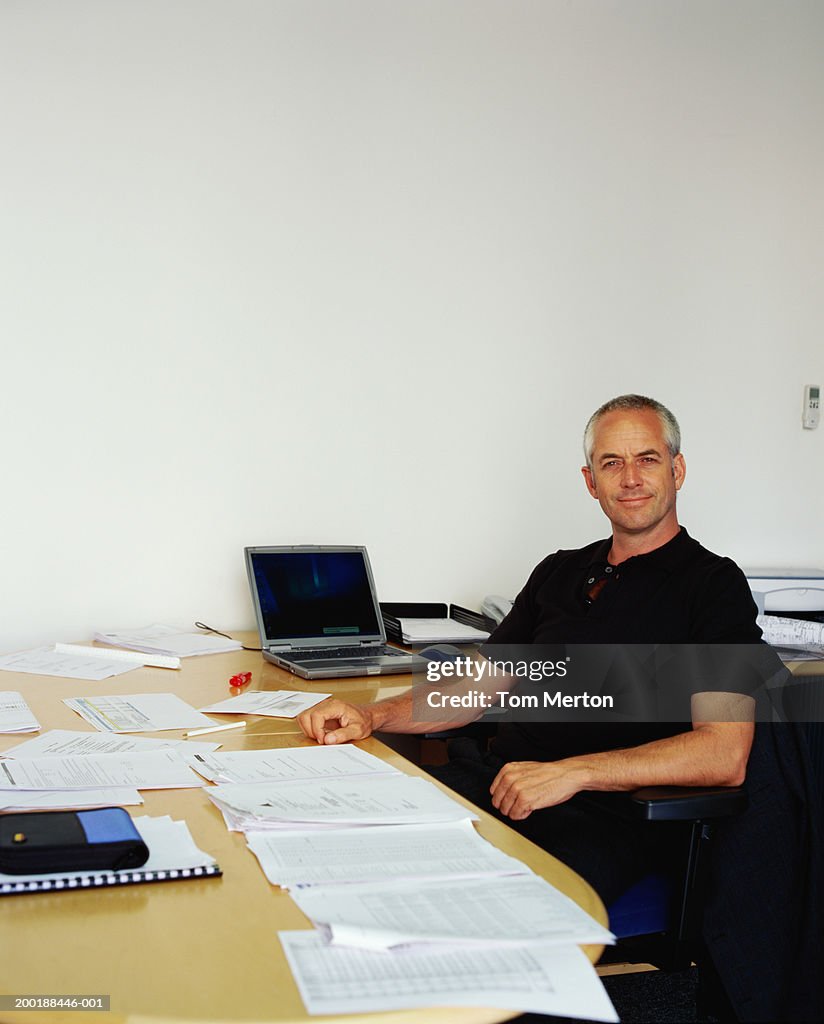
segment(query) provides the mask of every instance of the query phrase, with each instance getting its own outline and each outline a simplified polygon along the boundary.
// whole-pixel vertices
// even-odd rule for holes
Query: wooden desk
[[[288,895],[269,884],[241,834],[228,832],[219,812],[200,789],[144,792],[145,808],[129,808],[132,814],[168,815],[187,822],[196,843],[217,859],[225,874],[222,878],[127,887],[99,892],[66,892],[15,896],[2,899],[6,951],[0,963],[0,993],[22,995],[111,995],[110,1013],[37,1011],[0,1014],[0,1020],[37,1024],[157,1024],[161,1022],[250,1022],[305,1022],[308,1018],[280,946],[277,931],[311,927]],[[99,683],[3,673],[3,689],[22,691],[43,728],[89,728],[60,701],[65,696],[174,691],[197,708],[229,696],[227,678],[239,671],[253,671],[252,689],[299,689],[339,693],[358,700],[371,700],[407,685],[408,676],[308,683],[263,662],[260,653],[240,652],[185,660],[182,672],[146,668]],[[606,923],[605,909],[595,892],[574,872],[490,816],[482,814],[479,832],[556,885],[602,923]],[[246,716],[247,729],[217,736],[225,749],[253,749],[309,744],[293,721]],[[432,1009],[367,1015],[370,1022],[457,1024],[503,1020],[512,1015],[497,1009]],[[425,773],[372,737],[360,746],[412,774]],[[3,736],[3,750],[27,738]],[[601,948],[586,948],[594,961]],[[176,737],[183,733],[153,734]]]

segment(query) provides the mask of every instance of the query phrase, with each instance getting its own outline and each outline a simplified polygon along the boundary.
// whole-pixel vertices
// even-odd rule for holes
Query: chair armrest
[[[694,821],[730,817],[740,813],[747,807],[747,795],[745,786],[704,788],[692,787],[647,787],[624,793],[587,792],[587,798],[599,806],[622,816],[651,821]]]

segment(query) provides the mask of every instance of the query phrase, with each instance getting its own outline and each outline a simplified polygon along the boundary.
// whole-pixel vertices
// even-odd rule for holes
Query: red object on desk
[[[233,676],[230,678],[229,683],[230,688],[239,688],[249,683],[252,677],[252,672],[244,672]]]

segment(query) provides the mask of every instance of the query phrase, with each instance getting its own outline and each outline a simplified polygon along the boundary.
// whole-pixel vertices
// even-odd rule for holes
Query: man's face
[[[582,470],[590,494],[597,499],[617,533],[657,535],[677,531],[676,494],[685,478],[685,463],[681,453],[671,459],[658,414],[650,410],[625,411],[617,410],[602,416],[595,430],[591,470],[584,466]]]

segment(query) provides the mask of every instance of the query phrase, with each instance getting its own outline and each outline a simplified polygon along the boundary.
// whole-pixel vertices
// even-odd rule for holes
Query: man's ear
[[[682,454],[678,453],[673,460],[673,473],[676,491],[680,489],[686,477],[686,464]]]
[[[597,490],[592,471],[588,466],[583,466],[581,470],[588,491],[591,496],[596,499],[598,498]]]

